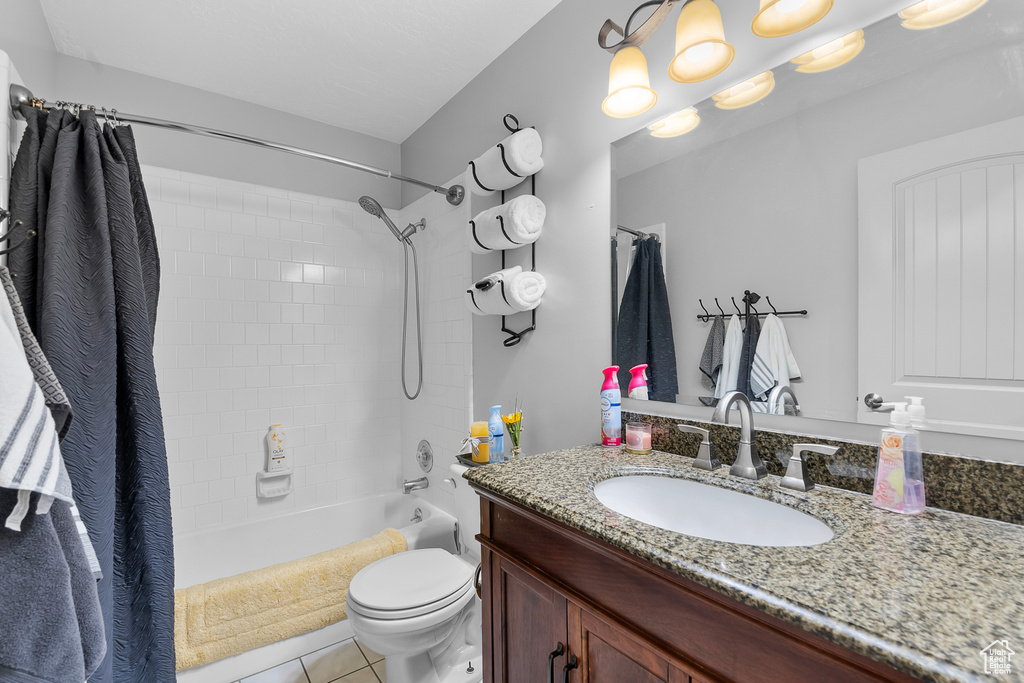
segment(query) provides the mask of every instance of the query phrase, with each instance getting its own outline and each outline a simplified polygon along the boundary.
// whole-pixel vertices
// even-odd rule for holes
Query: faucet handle
[[[789,460],[786,473],[780,483],[781,487],[799,491],[808,491],[814,488],[815,484],[808,473],[806,463],[800,454],[805,451],[815,452],[825,455],[833,455],[840,449],[838,447],[815,444],[794,444],[792,456]]]
[[[702,442],[699,446],[697,456],[693,463],[693,467],[707,471],[711,471],[721,467],[721,463],[716,456],[714,451],[714,447],[709,440],[709,430],[680,423],[676,426],[681,432],[698,434],[702,436]]]

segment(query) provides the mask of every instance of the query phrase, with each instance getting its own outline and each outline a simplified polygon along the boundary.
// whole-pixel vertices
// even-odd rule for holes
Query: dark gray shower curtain
[[[648,364],[648,392],[650,400],[675,402],[678,391],[676,358],[669,302],[659,242],[653,238],[634,240],[636,252],[624,289],[620,306],[617,333],[617,361],[620,367],[619,375],[620,386],[625,396],[630,380],[630,368],[640,364]]]
[[[90,680],[100,682],[171,681],[175,679],[173,628],[173,556],[167,464],[160,406],[152,354],[159,276],[155,234],[130,127],[101,127],[91,110],[76,116],[62,109],[47,113],[22,105],[28,126],[16,159],[11,182],[11,212],[38,235],[8,258],[29,322],[71,402],[76,417],[61,447],[82,516],[96,547],[104,573],[99,588],[108,641],[107,658]]]

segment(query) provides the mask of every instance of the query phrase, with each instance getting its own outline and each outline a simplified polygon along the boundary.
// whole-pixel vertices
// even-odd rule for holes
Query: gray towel
[[[93,673],[102,660],[106,649],[104,630],[96,584],[88,567],[73,519],[65,502],[56,500],[48,515],[32,515],[26,518],[20,533],[0,527],[0,630],[0,680],[21,683],[80,683]],[[18,503],[16,492],[0,488],[0,516],[7,516]]]
[[[744,331],[737,389],[747,395],[748,399],[754,401],[755,397],[750,387],[750,377],[760,331],[760,324],[759,319],[755,314],[748,315]]]
[[[25,352],[25,356],[52,416],[59,441],[63,439],[70,427],[72,416],[72,408],[58,380],[32,332],[9,271],[6,267],[0,266],[0,280],[7,295]]]
[[[699,368],[705,376],[703,382],[706,387],[713,388],[717,385],[718,377],[722,367],[725,333],[725,329],[723,316],[715,316],[700,361]]]

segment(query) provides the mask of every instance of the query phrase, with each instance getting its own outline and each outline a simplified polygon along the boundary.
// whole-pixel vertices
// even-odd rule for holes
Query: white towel
[[[474,193],[481,196],[488,196],[497,191],[506,190],[518,184],[525,178],[538,172],[543,168],[542,143],[539,133],[533,128],[524,128],[512,134],[470,163],[466,172],[465,185]]]
[[[509,315],[519,312],[532,310],[540,304],[546,289],[546,283],[542,274],[532,271],[523,271],[519,265],[492,274],[474,284],[465,294],[465,300],[468,308],[476,315]]]
[[[0,393],[0,487],[18,491],[18,502],[6,520],[5,527],[20,532],[22,521],[29,510],[30,496],[33,492],[41,493],[36,509],[37,514],[47,514],[55,497],[73,505],[71,485],[60,451],[53,419],[27,360],[19,331],[7,296],[0,295],[0,375],[3,379],[3,389]]]
[[[531,244],[539,238],[545,221],[546,211],[544,203],[534,195],[521,195],[503,204],[479,213],[468,224],[468,240],[471,251],[480,254],[495,250],[508,250]]]
[[[721,399],[728,392],[736,390],[738,382],[741,360],[743,341],[743,331],[739,316],[734,314],[730,318],[726,331],[723,349],[722,365],[718,382],[715,389],[714,398]]]
[[[750,387],[755,396],[764,400],[775,385],[789,386],[792,379],[800,378],[800,371],[792,352],[784,326],[781,320],[773,314],[768,314],[759,337],[751,370]]]

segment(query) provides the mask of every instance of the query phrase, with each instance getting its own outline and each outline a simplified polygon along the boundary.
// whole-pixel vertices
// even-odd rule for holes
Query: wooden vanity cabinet
[[[484,683],[658,683],[712,683],[728,681],[842,682],[865,681],[911,681],[916,679],[828,641],[489,492],[478,490],[481,496],[481,533],[483,576]]]

